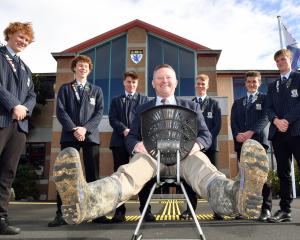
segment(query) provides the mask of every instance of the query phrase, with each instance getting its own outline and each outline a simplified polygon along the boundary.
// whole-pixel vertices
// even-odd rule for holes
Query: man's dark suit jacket
[[[280,119],[285,119],[289,122],[289,126],[288,130],[292,136],[300,136],[300,73],[295,72],[291,72],[289,79],[287,80],[287,84],[280,84],[280,79],[278,79],[269,85],[267,97],[267,112],[269,119],[271,123],[269,131],[269,140],[273,139],[277,131],[277,127],[273,123],[274,118],[277,117]]]
[[[125,148],[125,144],[123,132],[126,128],[131,128],[131,126],[127,126],[126,107],[126,96],[127,95],[124,94],[117,96],[112,99],[109,112],[109,120],[110,124],[113,129],[113,131],[110,143],[110,148],[116,147],[120,147],[124,146]],[[131,113],[135,112],[137,107],[142,104],[147,102],[149,99],[145,96],[138,93],[135,93],[131,101],[131,106],[129,110],[129,118],[127,122],[132,123],[134,115]]]
[[[62,85],[58,92],[57,101],[57,106],[56,111],[57,117],[62,126],[61,138],[60,142],[73,142],[78,140],[73,136],[73,131],[72,129],[78,126],[85,127],[87,130],[85,142],[92,142],[98,144],[100,143],[99,135],[98,126],[102,118],[103,112],[103,94],[101,88],[97,86],[91,84],[87,82],[82,96],[80,101],[77,100],[74,89],[73,87],[76,81],[73,81]]]
[[[238,133],[245,132],[249,130],[254,131],[252,138],[260,143],[266,147],[268,147],[267,139],[265,135],[264,130],[269,121],[266,112],[266,95],[262,94],[263,93],[258,93],[257,98],[254,102],[252,102],[248,109],[246,108],[247,96],[241,98],[235,101],[234,102],[231,111],[231,127],[234,140],[235,151],[240,153],[242,144],[236,141],[236,137]]]
[[[13,62],[13,58],[9,52],[6,47],[0,47],[0,128],[5,128],[9,126],[13,121],[12,116],[12,110],[15,106],[20,105],[24,105],[28,110],[27,116],[31,116],[34,107],[36,103],[36,95],[34,91],[34,86],[32,80],[32,74],[29,68],[25,64],[21,59],[21,68],[20,73],[18,76],[17,65]],[[23,132],[28,133],[28,119],[27,117],[21,121],[18,121],[18,125]]]
[[[177,105],[180,106],[188,108],[196,112],[197,114],[197,120],[198,132],[196,142],[201,145],[206,149],[210,148],[212,138],[210,133],[207,127],[203,116],[201,112],[197,111],[197,107],[195,102],[190,101],[176,98]],[[155,106],[156,104],[156,98],[138,107],[136,111],[131,130],[126,140],[126,146],[129,153],[133,153],[132,152],[136,144],[142,140],[141,135],[141,130],[140,117],[142,112]]]
[[[202,111],[203,116],[205,120],[207,126],[212,136],[212,142],[211,147],[208,149],[216,151],[217,149],[217,137],[220,131],[221,127],[221,110],[217,101],[208,96],[206,96],[200,107],[200,104],[197,104],[198,110],[198,111]],[[196,97],[192,99],[192,101],[196,101]]]

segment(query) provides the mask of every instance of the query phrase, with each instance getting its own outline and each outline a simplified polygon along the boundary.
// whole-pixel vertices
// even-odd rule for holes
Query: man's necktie
[[[83,85],[81,84],[79,84],[78,87],[78,92],[80,96],[81,97],[83,93],[84,89]]]
[[[167,99],[161,99],[161,101],[162,105],[166,105],[170,103],[169,102]]]
[[[201,106],[202,104],[202,98],[200,97],[198,98],[197,99],[197,104],[198,102]]]
[[[127,127],[130,128],[130,118],[131,106],[132,102],[131,104],[132,98],[133,96],[130,94],[128,94],[126,98],[126,107],[125,112],[126,110],[126,115]]]
[[[15,62],[18,64],[20,64],[20,59],[17,55],[13,55],[15,56],[13,57]]]
[[[287,80],[287,79],[284,75],[281,79],[281,84],[286,84]]]
[[[13,61],[16,69],[17,70],[17,74],[20,78],[21,71],[20,58],[15,54],[13,57]]]
[[[253,97],[253,96],[251,93],[250,95],[247,99],[246,108],[248,109],[252,103]]]

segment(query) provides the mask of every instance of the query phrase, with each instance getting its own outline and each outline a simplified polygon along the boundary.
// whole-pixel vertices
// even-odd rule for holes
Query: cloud
[[[33,72],[56,72],[56,61],[51,57],[51,52],[59,52],[135,19],[141,20],[206,46],[212,49],[221,49],[222,53],[217,66],[218,69],[276,69],[271,56],[279,47],[279,39],[276,16],[280,14],[288,25],[291,32],[299,33],[300,8],[296,1],[290,1],[286,0],[280,1],[275,0],[271,1],[264,0],[258,1],[210,0],[161,0],[157,3],[152,0],[87,0],[83,1],[65,0],[43,0],[39,1],[33,0],[2,0],[0,12],[1,18],[1,30],[7,26],[8,22],[15,21],[32,21],[36,35],[36,41],[23,52],[22,57],[31,68]],[[300,40],[300,36],[295,35],[296,39]],[[283,16],[287,12],[290,16]],[[1,43],[5,41],[0,38]]]

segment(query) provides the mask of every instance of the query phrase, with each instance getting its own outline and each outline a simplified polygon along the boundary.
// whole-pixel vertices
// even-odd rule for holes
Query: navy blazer
[[[94,143],[99,144],[100,142],[98,127],[102,118],[103,114],[103,94],[101,88],[98,86],[93,85],[87,82],[82,95],[81,100],[77,100],[74,89],[76,80],[65,84],[63,84],[60,88],[58,92],[57,101],[57,105],[56,110],[57,118],[62,125],[62,129],[61,138],[60,142],[73,142],[78,140],[73,136],[73,131],[72,129],[78,126],[84,127],[87,129],[85,141]]]
[[[285,119],[289,122],[289,126],[288,130],[291,136],[300,136],[300,73],[296,72],[291,72],[286,84],[280,84],[280,78],[270,84],[268,88],[267,99],[267,112],[270,122],[271,122],[269,130],[269,140],[273,139],[277,131],[277,127],[273,123],[274,118],[277,117],[280,119]]]
[[[125,148],[125,144],[123,132],[126,128],[131,128],[131,126],[127,126],[126,107],[126,96],[127,95],[123,94],[117,96],[113,98],[110,105],[109,114],[109,120],[110,124],[113,129],[113,132],[111,138],[110,144],[110,148],[115,147],[119,147],[124,146]],[[147,96],[142,95],[138,93],[135,93],[131,101],[131,106],[129,112],[129,118],[128,120],[129,124],[132,123],[134,117],[132,113],[135,112],[137,107],[142,104],[148,102],[148,100]]]
[[[250,106],[246,109],[247,96],[241,98],[235,101],[234,102],[231,111],[231,125],[232,133],[234,140],[234,146],[236,152],[240,152],[242,144],[236,141],[236,137],[238,133],[245,132],[249,130],[254,131],[254,136],[253,134],[252,139],[256,140],[267,148],[268,144],[267,139],[265,135],[264,129],[267,125],[269,121],[266,112],[266,94],[258,93],[256,100],[252,102]]]
[[[204,117],[200,111],[197,111],[197,107],[195,102],[190,101],[176,98],[177,105],[180,106],[188,108],[196,112],[197,114],[197,120],[198,132],[196,142],[201,145],[206,149],[210,148],[212,138],[210,133],[205,123]],[[126,146],[129,153],[132,153],[136,144],[142,140],[141,133],[141,126],[140,117],[142,112],[153,107],[155,107],[156,103],[156,98],[154,98],[154,99],[144,104],[139,106],[136,110],[135,116],[133,120],[132,127],[126,140]]]
[[[197,105],[198,111],[201,111],[205,120],[207,126],[212,136],[212,142],[211,147],[207,150],[212,150],[216,151],[217,149],[217,137],[220,131],[221,127],[221,109],[220,109],[218,101],[208,96],[207,95],[201,105],[201,107],[199,103]],[[196,101],[196,97],[192,99],[192,101]]]
[[[21,61],[20,66],[21,64],[19,76],[17,73],[17,65],[13,62],[12,57],[6,47],[0,47],[0,128],[5,128],[9,126],[13,121],[12,116],[12,110],[15,106],[20,105],[24,105],[28,110],[27,117],[19,122],[18,120],[18,125],[23,132],[28,133],[28,117],[31,116],[34,107],[36,103],[36,95],[34,91],[34,86],[32,80],[32,74],[30,70],[22,60]]]

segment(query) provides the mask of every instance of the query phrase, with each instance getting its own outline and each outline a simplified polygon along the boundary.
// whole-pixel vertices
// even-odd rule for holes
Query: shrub
[[[17,171],[15,180],[13,184],[14,192],[15,190],[16,200],[24,199],[31,200],[35,200],[39,199],[39,192],[36,181],[38,177],[32,165],[28,163],[24,164],[19,164]]]
[[[268,176],[268,182],[271,184],[272,188],[273,196],[278,196],[279,194],[280,187],[278,175],[276,170],[270,170]],[[294,162],[295,177],[296,193],[297,196],[300,196],[300,174],[299,169],[296,162]]]
[[[270,170],[268,176],[268,181],[271,185],[272,189],[272,193],[274,197],[278,196],[279,194],[280,187],[279,180],[277,173],[277,171],[275,170]]]

